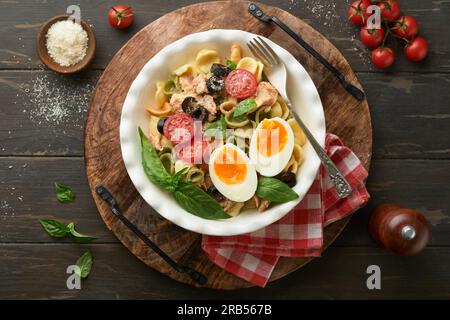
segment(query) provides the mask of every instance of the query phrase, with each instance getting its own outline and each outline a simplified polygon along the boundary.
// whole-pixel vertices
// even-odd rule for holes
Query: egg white
[[[255,166],[256,170],[263,176],[272,177],[278,174],[285,168],[291,157],[293,152],[294,146],[294,136],[293,131],[290,125],[284,120],[278,117],[276,117],[269,120],[274,120],[280,123],[286,130],[288,139],[283,149],[278,153],[269,157],[264,156],[263,154],[259,153],[257,148],[258,146],[257,134],[263,125],[261,121],[255,130],[251,139],[249,150],[249,154],[251,162]]]
[[[209,171],[212,182],[219,192],[224,196],[229,199],[233,201],[239,202],[243,202],[248,200],[253,197],[256,191],[257,185],[257,176],[255,168],[246,154],[240,148],[230,143],[228,143],[214,150],[210,157],[209,164]],[[223,182],[217,175],[214,169],[214,164],[217,157],[220,153],[223,148],[230,148],[236,150],[237,152],[244,160],[247,170],[245,179],[241,183],[235,184],[228,184]]]

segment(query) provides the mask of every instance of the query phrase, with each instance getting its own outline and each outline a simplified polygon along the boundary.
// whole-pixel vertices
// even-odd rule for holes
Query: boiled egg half
[[[278,117],[262,120],[254,132],[250,143],[249,154],[251,161],[255,166],[256,169],[262,176],[271,177],[275,176],[283,170],[289,161],[293,152],[294,146],[294,135],[291,126],[284,120]]]
[[[232,201],[241,202],[249,200],[255,193],[257,186],[257,175],[254,167],[245,153],[239,148],[232,144],[228,143],[214,150],[210,157],[209,164],[209,171],[212,182],[219,192],[224,196]]]

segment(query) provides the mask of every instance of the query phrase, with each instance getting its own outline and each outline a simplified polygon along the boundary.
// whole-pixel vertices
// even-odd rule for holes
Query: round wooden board
[[[94,200],[106,225],[131,252],[149,266],[178,281],[194,285],[189,277],[175,272],[112,215],[108,206],[99,199],[94,188],[101,184],[107,187],[117,199],[123,213],[147,235],[176,260],[206,274],[209,280],[206,287],[218,289],[240,289],[253,285],[224,271],[211,262],[201,248],[201,235],[187,231],[164,219],[147,204],[143,200],[137,192],[127,174],[121,155],[119,139],[119,125],[122,106],[130,85],[145,63],[164,47],[176,40],[189,34],[216,28],[239,29],[266,36],[292,53],[303,65],[311,76],[319,91],[326,114],[327,130],[340,136],[346,145],[353,149],[367,168],[369,168],[372,148],[372,133],[368,101],[358,102],[339,85],[335,77],[319,64],[304,50],[279,29],[270,24],[264,24],[247,13],[248,1],[219,1],[192,5],[167,14],[142,29],[120,49],[104,72],[98,83],[90,105],[85,133],[85,154],[87,175]],[[349,64],[338,50],[323,36],[306,23],[281,9],[261,4],[261,8],[267,13],[278,17],[298,33],[327,59],[345,74],[349,80],[361,87]],[[296,270],[311,260],[299,258],[281,258],[271,277],[271,281],[278,279]],[[350,218],[346,218],[331,225],[325,229],[325,248],[341,233]]]

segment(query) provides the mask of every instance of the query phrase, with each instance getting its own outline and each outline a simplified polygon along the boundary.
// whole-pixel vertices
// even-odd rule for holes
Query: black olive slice
[[[190,114],[198,107],[197,99],[196,101],[195,97],[189,96],[185,98],[182,103],[182,109],[185,113]]]
[[[224,200],[225,198],[217,189],[213,184],[207,191],[207,193],[211,196],[217,201],[219,202]]]
[[[231,69],[224,65],[220,64],[212,64],[212,65],[210,70],[212,74],[218,77],[226,77],[231,71]]]
[[[208,111],[203,107],[199,106],[190,113],[193,119],[203,121],[208,117]]]
[[[163,118],[160,118],[158,121],[157,125],[157,129],[159,133],[164,134],[163,130],[165,122],[166,122],[167,118],[167,117]]]
[[[292,188],[293,187],[297,184],[297,179],[295,174],[291,172],[283,172],[274,177],[275,178],[285,183],[290,187]]]
[[[208,92],[212,94],[222,92],[225,86],[225,81],[223,78],[213,75],[207,81],[207,86]]]

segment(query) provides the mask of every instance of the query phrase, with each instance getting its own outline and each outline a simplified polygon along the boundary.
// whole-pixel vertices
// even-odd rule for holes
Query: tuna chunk
[[[207,78],[206,75],[202,74],[199,75],[193,79],[193,85],[195,93],[200,95],[201,94],[208,93],[207,85],[206,80],[207,82]]]
[[[198,102],[198,104],[204,107],[209,113],[208,117],[208,121],[211,122],[216,118],[217,108],[217,107],[212,96],[208,95],[203,95],[205,96],[198,97],[196,98]]]
[[[278,93],[277,89],[268,82],[263,81],[258,84],[255,101],[256,101],[257,107],[266,106],[271,106],[277,101]]]
[[[179,77],[179,80],[181,88],[184,93],[195,94],[203,94],[208,92],[206,81],[207,80],[206,75],[202,74],[199,75],[193,78],[191,75],[184,75]]]
[[[180,113],[183,112],[182,107],[182,103],[186,97],[191,96],[192,96],[192,94],[186,93],[176,93],[171,96],[170,103],[172,110],[172,112],[176,113]]]

